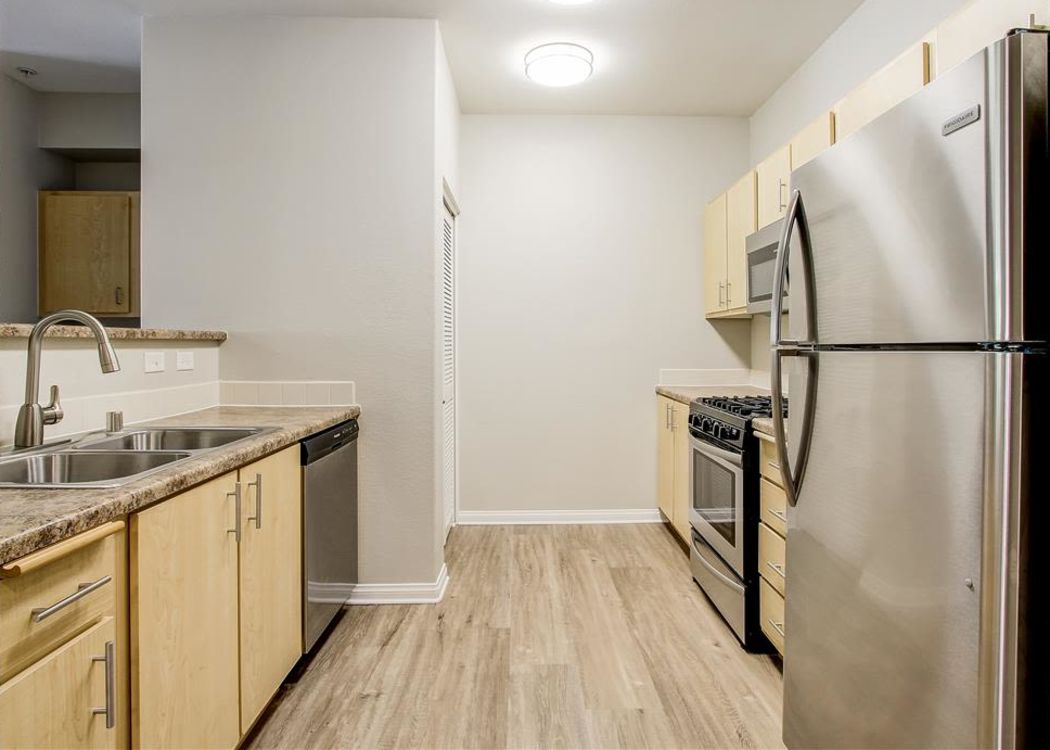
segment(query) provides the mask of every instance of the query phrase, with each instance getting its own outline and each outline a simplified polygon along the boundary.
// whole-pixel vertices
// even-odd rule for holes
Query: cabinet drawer
[[[779,459],[775,443],[764,439],[759,439],[759,459],[760,463],[759,467],[761,475],[779,487],[783,481],[781,476]]]
[[[784,620],[785,599],[763,579],[760,583],[760,609],[761,629],[781,655],[783,657],[785,645]]]
[[[781,536],[786,538],[787,529],[786,522],[786,496],[782,488],[762,477],[760,481],[761,521]]]
[[[71,550],[37,567],[26,565],[25,571],[13,577],[0,579],[0,683],[7,680],[105,616],[115,615],[117,565],[118,533],[122,534],[123,522],[112,524],[114,532],[78,547],[78,536],[59,544]],[[86,532],[80,537],[97,536],[97,532]],[[48,555],[49,548],[34,555]]]
[[[0,687],[0,746],[7,750],[51,748],[60,749],[74,748],[95,750],[114,749],[120,746],[119,733],[127,707],[121,701],[116,685],[114,647],[116,630],[114,618],[107,617],[33,665]]]
[[[763,523],[759,523],[759,567],[760,575],[764,578],[783,596],[786,572],[785,563],[785,555],[786,547],[785,540]]]

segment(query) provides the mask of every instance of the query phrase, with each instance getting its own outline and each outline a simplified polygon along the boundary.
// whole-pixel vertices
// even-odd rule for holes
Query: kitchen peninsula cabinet
[[[301,654],[301,502],[299,448],[295,445],[174,497],[132,516],[132,613],[134,736],[136,746],[156,748],[233,748],[250,728]]]

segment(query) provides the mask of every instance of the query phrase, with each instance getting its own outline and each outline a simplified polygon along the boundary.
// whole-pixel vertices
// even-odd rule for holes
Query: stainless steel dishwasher
[[[301,456],[303,469],[303,653],[310,651],[326,628],[348,599],[353,585],[357,582],[358,529],[357,442],[359,431],[357,420],[350,420],[308,438],[301,443]]]

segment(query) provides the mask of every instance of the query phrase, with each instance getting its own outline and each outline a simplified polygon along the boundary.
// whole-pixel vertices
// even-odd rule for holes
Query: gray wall
[[[231,333],[222,355],[223,379],[342,379],[355,381],[362,406],[361,475],[361,573],[364,582],[433,582],[443,559],[435,527],[438,494],[434,420],[436,397],[435,225],[437,184],[435,144],[436,22],[420,20],[244,17],[236,18],[148,18],[144,21],[142,118],[143,170],[143,323],[150,326],[223,327]]]
[[[103,149],[137,149],[140,145],[140,95],[131,94],[48,93],[42,97],[39,143],[42,147],[53,148]]]
[[[74,178],[72,162],[37,148],[37,141],[42,95],[5,75],[0,74],[0,322],[28,322],[37,320],[37,190],[72,187]]]

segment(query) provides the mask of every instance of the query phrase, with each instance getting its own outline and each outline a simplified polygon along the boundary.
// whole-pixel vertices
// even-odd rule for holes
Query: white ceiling
[[[41,72],[31,85],[44,90],[127,91],[137,87],[139,16],[265,14],[365,17],[422,17],[439,19],[461,106],[466,113],[687,114],[750,115],[858,6],[862,0],[597,0],[581,5],[560,5],[548,0],[0,0],[0,64],[7,73],[23,59]],[[545,89],[524,79],[522,59],[528,48],[549,41],[575,41],[591,48],[596,57],[594,77],[582,85],[566,89]]]

